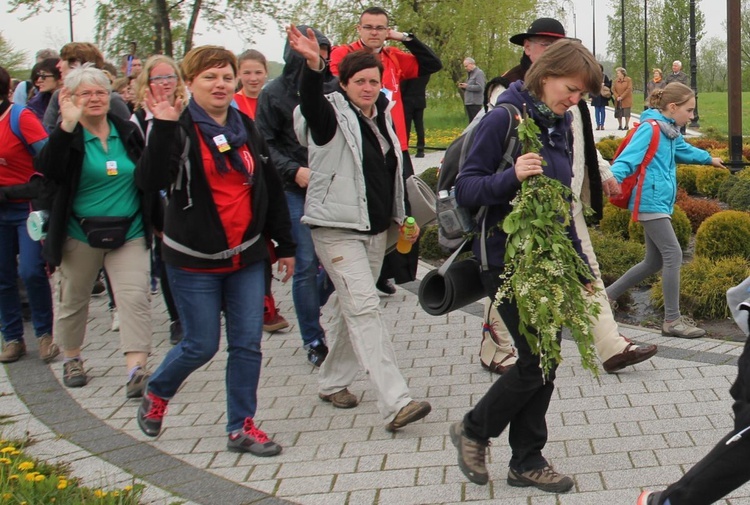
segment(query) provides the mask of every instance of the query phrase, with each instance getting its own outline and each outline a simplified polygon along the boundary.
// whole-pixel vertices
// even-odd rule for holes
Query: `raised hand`
[[[290,24],[286,29],[290,45],[290,47],[304,57],[307,62],[309,67],[315,70],[319,70],[320,66],[320,49],[319,44],[314,32],[311,28],[307,28],[307,33],[303,34],[294,24]]]
[[[144,102],[155,118],[160,120],[173,121],[178,121],[183,108],[182,99],[176,97],[174,104],[171,104],[166,94],[161,86],[149,86],[146,91],[145,100]]]
[[[73,101],[73,95],[70,89],[63,87],[60,91],[58,98],[59,107],[61,118],[61,128],[65,131],[69,133],[73,131],[80,120],[83,110],[88,102],[89,98],[83,99],[77,104]]]

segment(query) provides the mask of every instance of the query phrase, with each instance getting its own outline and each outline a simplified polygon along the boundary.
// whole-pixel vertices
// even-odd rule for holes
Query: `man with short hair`
[[[484,91],[486,80],[484,72],[477,66],[473,58],[468,57],[463,60],[463,65],[468,74],[466,80],[458,85],[464,92],[463,97],[466,111],[468,118],[468,122],[471,123],[473,119],[482,108]]]
[[[363,11],[356,27],[359,37],[357,41],[336,47],[331,53],[330,70],[337,77],[339,63],[349,53],[360,50],[376,54],[383,65],[382,91],[394,104],[391,112],[403,157],[403,174],[405,179],[413,175],[413,168],[408,151],[408,142],[401,85],[404,80],[435,73],[443,67],[438,56],[412,33],[395,31],[391,26],[388,13],[381,7],[371,7]],[[386,255],[380,275],[376,285],[379,290],[387,294],[393,294],[397,290],[389,280],[393,277],[398,284],[415,280],[418,261],[418,245],[416,243],[409,254],[402,254],[396,251]],[[389,40],[401,42],[408,49],[409,53],[385,44]],[[407,207],[407,215],[411,211]]]
[[[606,296],[597,261],[583,215],[582,200],[593,209],[599,219],[603,208],[602,191],[609,195],[618,192],[619,188],[606,162],[596,148],[588,105],[583,100],[568,110],[573,116],[572,128],[573,136],[573,178],[572,189],[575,196],[572,212],[582,247],[597,278],[595,284],[600,290],[598,300],[601,310],[598,319],[591,322],[597,354],[606,372],[613,373],[650,358],[658,352],[656,345],[637,345],[622,336]],[[510,42],[524,47],[524,54],[519,65],[504,74],[509,83],[518,80],[524,80],[528,67],[556,41],[566,37],[565,30],[559,21],[549,18],[540,18],[533,22],[526,33],[517,34],[510,38]],[[487,304],[485,312],[487,316],[483,328],[483,339],[480,348],[480,361],[482,366],[500,375],[517,361],[510,340],[510,335],[495,308]]]
[[[682,64],[680,60],[675,60],[672,64],[672,73],[667,76],[665,80],[666,84],[673,82],[678,82],[683,84],[689,87],[689,77],[682,70]]]

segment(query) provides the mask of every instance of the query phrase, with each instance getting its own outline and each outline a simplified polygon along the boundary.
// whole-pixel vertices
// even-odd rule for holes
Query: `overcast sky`
[[[22,22],[18,13],[7,14],[9,0],[0,0],[2,19],[0,30],[5,38],[10,41],[17,50],[26,51],[30,62],[35,51],[43,47],[59,47],[69,40],[69,23],[67,10],[40,15]],[[608,34],[607,17],[613,13],[610,0],[564,0],[564,5],[574,4],[575,26],[572,11],[568,16],[566,27],[569,35],[576,35],[590,49],[594,49],[592,33],[595,21],[596,35],[596,53],[603,54],[606,48]],[[726,19],[726,0],[714,0],[709,2],[699,0],[695,3],[700,5],[706,17],[707,36],[726,37],[722,24]],[[74,35],[76,41],[93,41],[94,15],[94,0],[85,0],[88,7],[74,13]],[[283,35],[274,29],[269,29],[269,33],[259,38],[254,47],[264,53],[270,60],[281,62],[284,43]],[[198,31],[203,33],[195,38],[197,44],[209,43],[222,45],[234,51],[241,51],[247,48],[233,32],[225,32],[221,35],[212,35],[210,31],[199,24]]]

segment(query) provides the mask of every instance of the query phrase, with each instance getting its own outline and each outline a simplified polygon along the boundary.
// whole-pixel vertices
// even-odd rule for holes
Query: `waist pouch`
[[[115,249],[124,245],[128,231],[136,215],[129,217],[107,217],[109,216],[96,217],[76,218],[79,222],[87,238],[89,245],[94,248]]]

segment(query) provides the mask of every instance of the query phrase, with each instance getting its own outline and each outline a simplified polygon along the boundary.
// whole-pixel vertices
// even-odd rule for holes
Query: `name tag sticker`
[[[212,138],[215,144],[220,152],[223,153],[230,150],[231,148],[224,134],[220,134]]]
[[[114,176],[118,175],[118,171],[117,162],[115,161],[107,161],[106,164],[106,172],[108,176]]]

